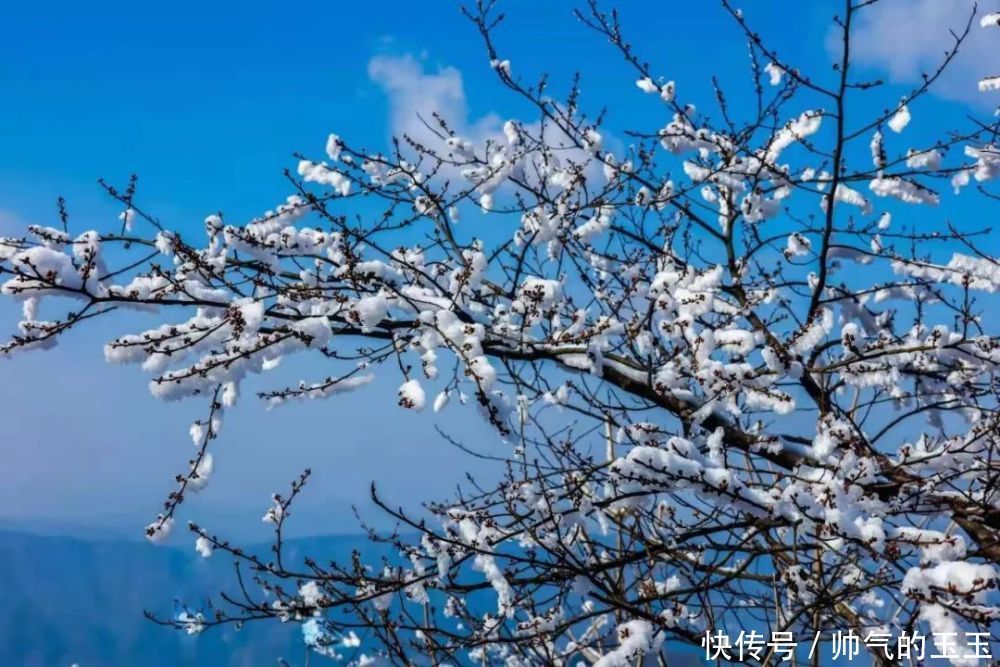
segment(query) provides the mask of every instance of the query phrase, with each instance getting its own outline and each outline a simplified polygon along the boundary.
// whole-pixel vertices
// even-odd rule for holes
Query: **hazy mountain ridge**
[[[184,550],[122,540],[87,540],[73,537],[37,535],[0,529],[0,664],[27,667],[60,667],[78,663],[80,667],[155,666],[238,666],[275,665],[281,656],[294,666],[303,664],[305,652],[298,624],[251,623],[238,632],[232,628],[213,629],[195,637],[156,625],[142,616],[145,608],[164,616],[176,613],[175,598],[194,603],[233,585],[232,559],[218,552],[206,560]],[[319,559],[347,560],[352,549],[374,551],[363,536],[302,538],[286,544],[290,560],[307,553]]]
[[[194,605],[204,598],[235,587],[231,558],[217,551],[207,560],[196,555],[191,541],[188,548],[152,545],[144,541],[108,538],[88,538],[32,533],[0,527],[0,667],[125,667],[274,667],[282,657],[293,667],[319,667],[338,664],[314,653],[307,659],[299,624],[268,621],[248,624],[238,631],[231,627],[215,628],[196,636],[159,626],[143,616],[145,608],[161,616],[176,614],[175,598]],[[355,548],[368,563],[376,564],[383,555],[395,560],[385,546],[371,544],[363,535],[299,538],[285,542],[285,562],[301,562],[306,553],[320,562],[333,559],[345,564]],[[701,665],[697,652],[684,649],[670,652],[672,667]],[[486,593],[473,606],[493,607],[496,601]],[[270,545],[260,544],[247,550],[264,555]]]

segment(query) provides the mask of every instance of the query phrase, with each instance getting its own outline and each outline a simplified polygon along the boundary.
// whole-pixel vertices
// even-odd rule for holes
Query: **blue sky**
[[[290,192],[281,170],[294,166],[293,151],[319,156],[331,130],[375,150],[415,111],[439,104],[467,128],[484,119],[515,117],[526,111],[494,82],[478,37],[452,2],[303,3],[59,3],[9,3],[0,13],[0,232],[11,232],[22,223],[53,224],[56,196],[65,196],[77,229],[106,226],[120,212],[95,185],[99,176],[122,185],[132,171],[140,175],[140,204],[174,227],[193,234],[207,214],[223,210],[230,222],[249,218],[277,205]],[[130,329],[131,321],[110,320],[90,327],[55,352],[23,356],[1,366],[0,400],[7,415],[5,461],[0,470],[0,518],[140,533],[191,453],[186,431],[201,404],[162,404],[150,397],[139,369],[109,367],[102,362],[102,342]],[[258,523],[271,491],[280,490],[304,467],[313,466],[316,482],[302,504],[300,532],[344,532],[355,525],[348,505],[363,498],[373,478],[398,502],[445,496],[463,469],[478,467],[435,436],[433,416],[396,410],[392,380],[364,392],[264,414],[247,403],[233,411],[217,449],[218,472],[209,488],[185,510],[184,517],[228,525],[230,533],[263,535]],[[644,100],[613,50],[570,16],[575,3],[513,0],[503,3],[509,18],[498,41],[518,73],[550,72],[555,90],[563,90],[576,69],[583,73],[583,104],[595,111],[608,104],[611,128],[664,122],[661,109]],[[619,2],[628,36],[659,73],[678,82],[682,98],[709,106],[708,74],[717,74],[724,83],[743,82],[747,61],[745,43],[714,2],[632,2]],[[907,10],[902,18],[890,13],[866,24],[858,51],[865,67],[891,79],[890,96],[942,49],[946,23],[959,23],[967,0],[885,0],[886,5]],[[828,73],[827,20],[841,2],[746,1],[744,11],[787,59]],[[982,65],[1000,61],[998,47],[978,36],[939,96],[915,111],[915,133],[922,118],[961,114],[984,103],[967,92]],[[478,422],[462,418],[447,425],[483,448],[500,446]],[[11,330],[17,318],[8,303],[0,306],[4,329]],[[737,85],[729,97],[737,105],[746,97],[746,87]]]

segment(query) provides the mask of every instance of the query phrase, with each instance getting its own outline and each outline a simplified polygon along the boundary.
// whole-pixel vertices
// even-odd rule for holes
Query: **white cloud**
[[[495,145],[504,146],[508,144],[503,129],[504,119],[493,112],[474,118],[470,116],[461,71],[451,66],[438,67],[433,73],[426,68],[424,58],[408,54],[400,56],[378,55],[370,60],[368,70],[369,78],[382,88],[388,99],[390,111],[390,135],[400,138],[404,135],[425,146],[443,150],[443,142],[427,125],[438,128],[433,116],[435,112],[446,120],[450,129],[460,138],[470,141],[481,157],[488,141]],[[584,165],[588,180],[603,178],[601,164],[585,151],[576,147],[551,123],[544,126],[537,120],[521,123],[520,127],[526,134],[536,138],[541,134],[546,146],[565,146],[555,153],[558,160]],[[466,183],[456,170],[447,166],[437,173],[452,181]],[[605,132],[605,147],[618,148],[620,142]]]
[[[436,126],[433,116],[435,112],[444,118],[455,133],[481,147],[487,138],[502,136],[500,117],[492,113],[476,119],[470,119],[461,72],[453,67],[439,67],[436,72],[428,72],[422,62],[410,54],[399,56],[382,55],[371,58],[368,68],[369,77],[383,89],[389,99],[391,134],[400,137],[405,134],[414,140],[433,147],[440,147],[440,142],[424,123]]]
[[[975,0],[883,0],[858,12],[858,24],[852,38],[852,49],[856,63],[885,72],[892,83],[909,84],[919,82],[923,74],[935,71],[953,42],[949,29],[961,33],[975,4]],[[935,88],[936,93],[946,98],[981,105],[995,106],[1000,99],[995,95],[982,94],[978,90],[978,81],[983,77],[1000,74],[1000,28],[984,29],[980,27],[978,17],[997,10],[1000,4],[997,0],[980,2],[979,13],[959,54]],[[839,35],[831,34],[828,43],[830,50],[839,52]]]

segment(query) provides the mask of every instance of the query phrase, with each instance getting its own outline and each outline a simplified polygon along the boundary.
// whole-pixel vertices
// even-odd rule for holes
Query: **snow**
[[[764,69],[769,78],[769,84],[772,86],[776,86],[780,84],[786,71],[781,66],[773,62],[769,62]]]
[[[636,81],[636,86],[642,91],[649,94],[659,93],[662,100],[667,103],[673,102],[675,95],[676,85],[674,81],[670,81],[662,85],[656,84],[649,76]]]
[[[272,496],[272,503],[261,519],[263,523],[276,524],[280,523],[283,519],[285,515],[285,509],[277,495]]]
[[[304,644],[317,653],[338,662],[342,661],[343,657],[336,649],[338,645],[344,642],[337,642],[337,638],[328,633],[324,625],[321,620],[314,618],[302,623],[301,628]]]
[[[937,650],[936,655],[945,657],[954,667],[971,667],[982,664],[981,660],[973,655],[966,652],[967,643],[964,631],[956,621],[954,615],[942,606],[935,604],[921,605],[919,618],[929,626],[932,642]]]
[[[173,519],[169,517],[165,518],[160,514],[155,521],[147,526],[146,531],[146,536],[149,541],[155,544],[161,544],[166,541],[172,531],[173,523]]]
[[[301,160],[298,166],[298,174],[302,177],[305,182],[322,184],[333,188],[336,192],[342,196],[347,196],[350,192],[352,184],[349,178],[339,171],[331,168],[324,163],[314,163],[307,160]]]
[[[415,379],[411,379],[400,386],[398,391],[399,399],[399,404],[403,407],[416,411],[420,411],[425,407],[426,401],[426,395],[419,382]]]
[[[321,607],[326,597],[324,592],[318,582],[314,581],[309,581],[298,588],[298,594],[304,604],[310,607]]]
[[[636,81],[636,84],[639,89],[646,93],[655,93],[659,92],[659,86],[652,81],[652,79],[647,77]]]
[[[199,536],[195,542],[195,551],[203,558],[210,558],[213,552],[213,546],[210,540],[204,536]]]
[[[988,92],[1000,90],[1000,76],[993,77],[989,77],[979,80],[978,87],[981,92]]]
[[[128,208],[119,215],[119,221],[120,219],[126,232],[131,232],[135,221],[136,211],[132,208]]]
[[[786,254],[793,257],[805,256],[808,255],[811,249],[811,241],[806,237],[799,233],[794,233],[788,237],[786,249]]]
[[[888,124],[891,130],[896,133],[900,133],[907,127],[911,120],[911,115],[908,106],[904,103],[896,110],[889,120]]]
[[[880,197],[892,197],[909,204],[927,205],[936,206],[939,202],[939,196],[934,192],[922,186],[915,182],[897,177],[881,177],[872,180],[869,185],[873,193]]]
[[[962,561],[944,561],[930,567],[916,567],[909,569],[904,577],[901,588],[904,593],[912,596],[921,595],[929,598],[935,589],[964,596],[973,601],[980,602],[984,601],[987,590],[997,588],[997,571],[992,565],[978,564]]]
[[[834,193],[834,200],[860,208],[862,214],[869,215],[872,211],[872,207],[869,201],[858,191],[842,183],[838,183]],[[825,212],[828,202],[828,197],[824,197],[821,201],[821,207]]]
[[[511,65],[509,60],[501,60],[495,59],[491,61],[491,66],[492,68],[502,72],[505,76],[510,77],[511,73]]]
[[[957,561],[965,558],[967,551],[966,540],[959,534],[947,535],[939,531],[919,528],[908,526],[904,526],[893,530],[892,537],[903,543],[915,545],[919,548],[922,560],[931,563],[938,563],[946,561]]]
[[[177,616],[177,620],[188,635],[194,635],[199,634],[204,631],[206,627],[204,615],[201,612],[193,614],[187,611],[182,611]]]
[[[881,170],[885,167],[886,157],[882,133],[878,130],[873,136],[870,144],[870,148],[873,163],[876,168]]]
[[[619,647],[605,654],[594,663],[593,667],[628,667],[641,661],[644,656],[658,651],[663,639],[662,635],[655,632],[652,625],[647,620],[632,620],[618,626],[618,632]]]
[[[703,492],[724,498],[726,502],[753,516],[764,516],[772,507],[775,501],[764,494],[743,484],[737,475],[722,465],[703,457],[692,442],[678,437],[670,437],[663,446],[653,445],[635,446],[623,457],[616,460],[612,465],[612,473],[616,488],[624,500],[618,501],[619,506],[635,503],[640,491],[659,492],[687,488],[693,484],[701,484]]]
[[[326,145],[326,152],[329,158],[334,161],[339,161],[343,147],[343,143],[341,139],[337,134],[330,133]]]
[[[822,121],[822,111],[807,111],[800,115],[797,119],[790,121],[780,130],[776,133],[764,157],[764,161],[768,164],[775,164],[784,150],[793,144],[807,139],[819,131]]]
[[[188,479],[188,488],[196,492],[202,490],[207,485],[214,470],[214,459],[211,453],[205,453],[192,471]]]
[[[961,253],[955,253],[945,265],[893,263],[893,269],[899,274],[928,279],[942,283],[960,286],[968,285],[970,289],[984,291],[989,293],[1000,291],[1000,264],[989,258],[974,257]]]
[[[356,319],[360,323],[362,332],[367,333],[375,329],[387,315],[389,307],[389,303],[386,297],[381,293],[360,299],[352,306],[352,317]]]
[[[907,155],[906,166],[912,169],[922,169],[935,170],[940,169],[943,159],[941,153],[935,149],[927,149],[929,150],[919,151],[910,150]]]

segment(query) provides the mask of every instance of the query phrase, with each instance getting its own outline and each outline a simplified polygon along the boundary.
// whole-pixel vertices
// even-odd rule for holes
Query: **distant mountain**
[[[164,616],[174,613],[174,600],[180,598],[192,603],[233,585],[232,559],[218,552],[206,561],[194,553],[132,541],[97,541],[0,530],[0,665],[7,667],[68,667],[76,662],[81,667],[176,667],[180,666],[245,667],[276,664],[280,656],[294,666],[305,664],[305,650],[298,625],[269,622],[247,624],[242,630],[214,629],[195,637],[153,624],[142,615],[145,608]],[[288,543],[289,553],[301,560],[302,553],[345,561],[354,548],[374,554],[363,536],[304,538]]]
[[[193,637],[155,624],[143,617],[144,608],[163,616],[175,614],[174,599],[182,599],[192,604],[223,589],[234,591],[232,559],[217,551],[210,559],[201,559],[192,549],[160,547],[144,542],[106,538],[100,541],[0,528],[0,667],[130,667],[274,667],[282,657],[293,667],[318,667],[337,664],[314,653],[307,659],[299,625],[268,621],[246,624],[243,629],[215,628]],[[287,562],[301,562],[305,554],[323,560],[347,561],[352,550],[357,549],[368,563],[390,553],[383,547],[370,544],[362,535],[296,539],[285,543]],[[702,663],[697,652],[687,649],[671,653],[671,667],[694,667]],[[262,546],[255,550],[262,555],[268,547]]]

